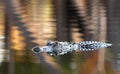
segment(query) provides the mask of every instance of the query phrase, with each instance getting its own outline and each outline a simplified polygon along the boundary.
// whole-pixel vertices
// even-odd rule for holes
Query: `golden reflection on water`
[[[59,73],[68,74],[99,74],[97,73],[106,74],[104,73],[100,73],[104,71],[108,74],[114,74],[114,70],[112,68],[109,61],[104,58],[98,56],[104,55],[102,56],[105,57],[105,53],[101,54],[99,51],[87,52],[79,52],[70,53],[60,56],[50,56],[45,53],[39,54],[34,54],[31,50],[31,48],[37,45],[44,46],[48,40],[50,40],[57,41],[58,30],[58,26],[64,28],[62,33],[60,31],[61,35],[61,39],[65,39],[69,41],[78,42],[80,42],[84,40],[96,40],[105,41],[106,39],[106,32],[107,17],[106,13],[107,11],[103,1],[97,0],[92,0],[91,2],[86,0],[69,0],[65,1],[63,0],[64,3],[54,3],[58,1],[52,0],[17,0],[5,1],[7,4],[6,8],[10,10],[5,11],[5,6],[2,0],[0,0],[0,36],[6,37],[8,39],[4,39],[0,40],[0,42],[5,43],[7,44],[2,47],[1,45],[0,49],[4,49],[4,46],[7,50],[11,50],[8,54],[0,54],[1,55],[3,55],[3,58],[6,59],[6,55],[8,56],[8,61],[3,63],[1,66],[0,73],[2,73],[7,74],[9,71],[9,74],[61,74]],[[63,15],[59,16],[58,14],[58,10],[62,9],[57,5],[61,5],[63,4],[64,11],[59,12]],[[62,25],[58,22],[57,21],[61,20],[60,17],[65,17],[63,21],[61,22],[65,25]],[[98,63],[99,61],[99,64],[104,65],[100,68],[98,68]],[[68,11],[73,11],[71,12],[66,12]],[[4,28],[7,26],[9,28]],[[106,51],[100,50],[101,51],[105,52]],[[98,62],[98,58],[99,57],[100,58]],[[102,63],[100,62],[101,60],[102,59]],[[7,72],[4,70],[8,70]],[[6,13],[7,15],[4,14]]]

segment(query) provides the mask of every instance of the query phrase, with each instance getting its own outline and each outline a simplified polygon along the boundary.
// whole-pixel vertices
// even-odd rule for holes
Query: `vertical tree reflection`
[[[67,41],[80,42],[86,40],[88,40],[107,41],[106,34],[107,36],[107,27],[110,25],[107,25],[107,18],[108,20],[107,13],[107,1],[101,0],[5,0],[7,1],[0,0],[0,49],[4,50],[9,50],[7,51],[10,53],[5,52],[5,53],[1,55],[6,59],[8,55],[8,61],[4,62],[0,67],[0,73],[19,74],[105,74],[110,73],[109,70],[111,70],[111,74],[113,72],[109,61],[105,59],[106,52],[110,53],[104,49],[102,49],[90,52],[78,52],[70,53],[60,56],[49,56],[45,53],[37,54],[35,54],[31,51],[32,47],[36,46],[37,45],[44,46],[48,40],[59,41]],[[4,69],[8,70],[7,71],[6,73]],[[0,62],[1,64],[1,59]]]

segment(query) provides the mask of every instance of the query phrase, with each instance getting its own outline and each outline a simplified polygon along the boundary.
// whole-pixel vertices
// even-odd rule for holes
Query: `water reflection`
[[[120,74],[120,60],[119,41],[120,36],[119,32],[120,28],[119,21],[120,16],[119,13],[120,13],[119,8],[119,0],[106,0],[108,1],[100,0],[90,0],[92,1],[86,0],[9,0],[3,1],[5,0],[0,0],[0,74]],[[106,42],[111,42],[109,43],[115,44],[110,48],[104,49],[100,49],[95,51],[89,52],[91,51],[69,53],[64,55],[58,56],[50,56],[45,53],[39,54],[34,54],[31,50],[31,48],[37,45],[44,46],[48,40],[59,41],[66,41],[79,42],[89,40],[94,40]]]

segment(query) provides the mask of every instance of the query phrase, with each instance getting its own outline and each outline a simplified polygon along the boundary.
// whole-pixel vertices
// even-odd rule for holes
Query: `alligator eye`
[[[40,52],[40,48],[37,46],[38,47],[35,47],[31,50],[35,53],[39,53]]]

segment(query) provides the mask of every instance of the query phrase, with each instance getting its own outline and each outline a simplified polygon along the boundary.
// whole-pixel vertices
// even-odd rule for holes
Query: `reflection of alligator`
[[[68,42],[56,42],[50,41],[45,45],[47,46],[41,47],[38,46],[33,48],[32,51],[36,53],[45,52],[46,52],[50,55],[61,55],[65,54],[69,52],[72,52],[77,50],[84,51],[92,51],[100,48],[104,48],[113,45],[109,43],[100,42],[96,41],[86,41],[78,43]]]

